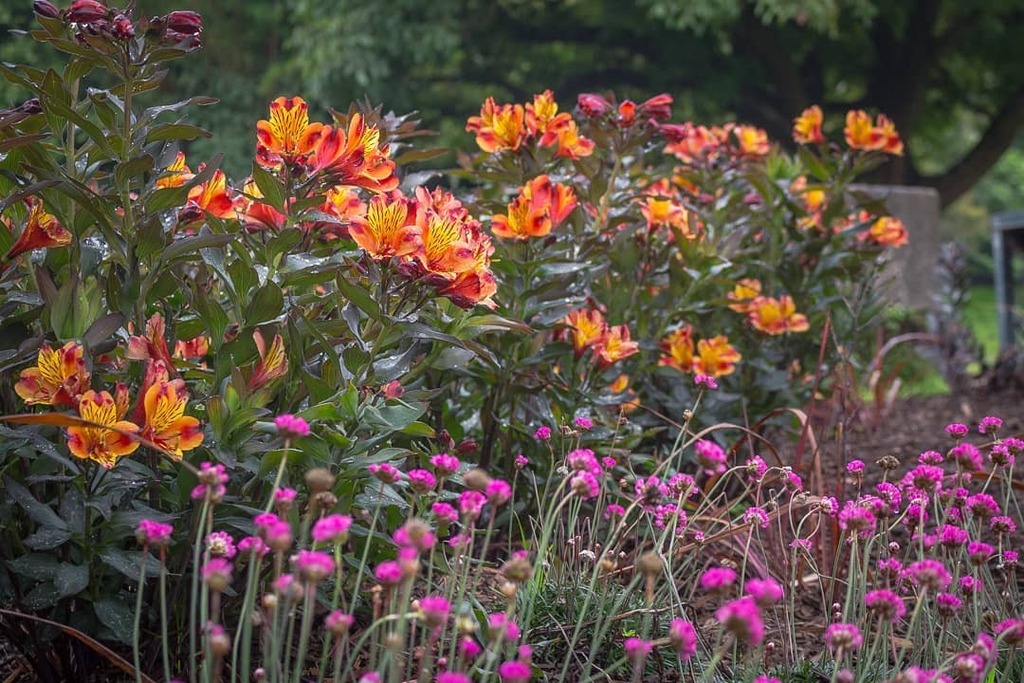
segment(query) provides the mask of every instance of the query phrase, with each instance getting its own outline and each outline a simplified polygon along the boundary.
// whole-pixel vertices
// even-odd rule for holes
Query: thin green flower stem
[[[240,673],[236,665],[238,654],[241,649],[241,680],[246,681],[249,677],[251,658],[252,620],[252,613],[255,601],[256,589],[258,581],[258,568],[259,558],[257,553],[253,552],[249,554],[246,581],[246,589],[240,614],[241,627],[240,632],[233,643],[231,665],[231,681]]]
[[[384,482],[380,483],[381,490],[371,520],[359,565],[353,589],[352,599],[351,612],[354,613],[359,603],[361,582],[367,566],[370,547],[377,522],[378,522],[383,500],[383,492]]]
[[[329,613],[333,613],[339,606],[341,602],[343,610],[342,595],[343,571],[341,548],[341,543],[335,543],[334,548],[334,558],[335,568],[334,585]],[[328,657],[331,643],[334,638],[333,634],[325,630],[324,641],[319,660],[317,683],[322,683],[326,673],[326,667],[324,665]]]
[[[907,635],[896,659],[897,664],[903,661],[903,658],[906,653],[910,643],[915,641],[914,632],[918,617],[921,611],[922,606],[927,602],[928,595],[928,591],[927,587],[921,586],[921,593],[912,613],[910,621],[907,630]]]
[[[605,640],[608,630],[615,622],[609,618],[602,621],[597,633],[591,642],[591,646],[587,657],[585,661],[586,665],[582,674],[583,680],[591,680],[588,676],[593,663],[597,656],[597,650]],[[639,573],[635,573],[633,578],[622,593],[616,598],[613,608],[608,614],[619,614],[627,598],[637,587],[640,581]],[[615,667],[619,666],[621,662],[609,667],[609,671],[613,671]]]
[[[335,645],[335,651],[333,655],[333,672],[332,683],[341,683],[341,665],[344,654],[345,647],[343,647],[344,643],[339,640]]]
[[[284,664],[282,677],[282,681],[286,681],[290,678],[289,673],[291,669],[292,657],[296,619],[296,613],[298,606],[298,602],[289,600],[289,608],[287,614],[287,629],[285,639],[283,642]],[[296,665],[301,669],[301,661]],[[304,599],[310,599],[307,594]],[[307,592],[309,588],[304,586]]]
[[[135,671],[135,679],[137,683],[142,683],[141,661],[139,644],[140,638],[141,615],[145,580],[145,574],[148,545],[144,545],[141,559],[133,625],[133,636],[132,640],[133,656],[133,664]]]
[[[460,559],[461,564],[458,569],[458,580],[453,586],[454,592],[445,596],[450,599],[453,609],[460,610],[468,582],[469,571],[472,564],[476,533],[474,528],[464,523],[464,528],[470,528],[469,541],[463,555]],[[454,660],[457,647],[458,637],[453,637],[450,644],[448,657],[450,661]]]
[[[209,619],[209,591],[207,582],[203,581],[200,584],[199,616],[200,620],[200,627],[204,632]],[[205,636],[202,640],[203,657],[202,664],[202,677],[204,681],[210,681],[212,673],[210,667],[212,654],[209,647],[209,638]],[[207,509],[206,522],[203,537],[213,529],[213,510],[212,506]],[[209,558],[209,550],[203,552],[203,566]]]
[[[888,624],[886,620],[879,618],[879,631],[873,639],[866,659],[859,661],[866,665],[865,668],[869,666],[876,661],[877,648],[879,643],[887,638]],[[857,679],[858,683],[865,682],[871,680],[860,677],[867,672],[861,671]]]
[[[294,676],[292,678],[293,683],[301,683],[302,679],[302,674],[312,626],[312,618],[314,610],[316,591],[316,583],[310,581],[306,586],[306,594],[303,606],[303,612],[300,632],[298,652],[296,656]]]
[[[203,533],[209,505],[209,496],[206,494],[199,514],[196,535],[193,548],[192,575],[192,586],[190,598],[189,621],[189,677],[190,683],[196,683],[196,658],[198,653],[197,632],[196,620],[198,612],[199,584],[199,577],[201,560]]]
[[[709,681],[713,680],[714,674],[717,668],[724,656],[725,652],[728,648],[723,646],[717,649],[712,659],[708,664],[700,680],[702,681]]]
[[[165,681],[171,681],[170,650],[168,632],[167,595],[167,581],[166,548],[161,546],[160,553],[160,560],[161,564],[159,580],[159,588],[161,632],[161,653],[164,677]]]
[[[546,558],[548,546],[551,540],[555,522],[562,509],[574,496],[570,495],[561,499],[550,513],[545,517],[545,521],[537,551],[537,555],[534,566],[542,569]],[[522,628],[524,632],[528,632],[531,626],[535,600],[531,599],[527,603],[523,616]],[[569,480],[566,476],[557,487],[551,500],[557,500],[562,489]]]
[[[388,680],[394,683],[401,679],[402,669],[400,662],[401,657],[400,653],[389,647],[388,650],[388,658],[385,663],[388,673]],[[414,580],[407,580],[402,586],[400,606],[398,610],[399,614],[406,614],[409,608]],[[397,624],[397,632],[393,632],[397,637],[397,642],[404,643],[406,638],[406,627],[408,623],[408,619],[400,619]]]
[[[375,634],[380,627],[390,622],[409,617],[412,615],[394,614],[389,614],[382,616],[374,621],[370,625],[360,636],[351,650],[351,656],[348,657],[345,667],[340,676],[335,676],[336,680],[341,681],[348,679],[350,673],[353,665],[358,658],[356,655],[361,651],[368,638]]]

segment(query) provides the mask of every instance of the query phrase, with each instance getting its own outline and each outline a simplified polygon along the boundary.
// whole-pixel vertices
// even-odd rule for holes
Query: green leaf
[[[87,566],[65,563],[61,563],[53,580],[54,585],[60,597],[65,597],[79,593],[87,587],[89,582],[89,571]]]
[[[23,508],[30,518],[45,527],[50,527],[67,530],[67,524],[48,506],[36,500],[28,490],[10,477],[4,476],[4,482],[8,495],[12,498]]]
[[[6,566],[13,572],[21,576],[37,580],[50,580],[56,577],[59,567],[57,559],[50,554],[30,553],[6,562]]]
[[[146,144],[159,141],[191,141],[200,138],[209,138],[213,135],[208,131],[198,126],[182,123],[168,123],[157,125],[151,128],[146,137]]]
[[[275,318],[280,314],[284,304],[283,294],[279,286],[272,282],[268,281],[256,291],[246,311],[246,323],[251,326]]]
[[[378,304],[368,290],[363,287],[358,283],[354,283],[348,280],[343,273],[340,273],[335,281],[338,289],[348,300],[374,320],[379,319],[381,314]]]
[[[47,609],[54,606],[60,598],[59,592],[56,588],[53,583],[46,582],[38,585],[23,598],[22,603],[26,608],[35,611]]]
[[[24,540],[24,544],[28,547],[34,550],[51,550],[62,545],[70,539],[73,533],[68,529],[62,529],[51,527],[43,527]]]
[[[231,243],[237,239],[236,235],[230,234],[220,234],[206,233],[198,235],[188,236],[176,240],[162,252],[161,259],[164,263],[168,263],[178,257],[196,252],[203,248],[216,247],[221,247]]]
[[[100,558],[113,568],[131,579],[138,580],[140,573],[143,555],[142,551],[125,551],[113,548],[107,548],[99,552]],[[159,577],[160,569],[159,562],[151,555],[145,555],[146,563],[146,577]]]
[[[254,180],[262,196],[262,202],[268,204],[284,214],[285,208],[286,194],[284,188],[274,176],[257,164],[254,164],[252,174]]]
[[[136,178],[150,172],[154,168],[155,162],[154,158],[150,154],[146,154],[117,164],[114,169],[114,179],[117,187],[125,187],[130,185],[132,179]]]
[[[120,312],[114,312],[106,315],[93,322],[83,336],[82,340],[88,346],[94,346],[107,339],[123,325],[126,317]]]
[[[99,621],[110,630],[117,639],[125,643],[131,643],[134,625],[133,611],[120,597],[107,597],[94,603],[93,607]]]
[[[434,428],[422,422],[416,421],[411,423],[401,430],[404,434],[416,437],[434,438],[436,435]]]
[[[49,138],[50,134],[26,134],[0,140],[0,153],[6,152],[19,147]]]

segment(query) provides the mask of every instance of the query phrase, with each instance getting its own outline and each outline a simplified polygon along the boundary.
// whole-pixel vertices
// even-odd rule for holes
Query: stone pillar
[[[884,201],[890,213],[903,222],[908,232],[909,243],[895,250],[888,265],[883,274],[888,292],[895,303],[920,311],[930,311],[935,309],[934,296],[938,289],[939,277],[937,267],[940,257],[940,199],[937,190],[927,187],[858,184],[850,187],[852,191],[865,193],[876,199]]]

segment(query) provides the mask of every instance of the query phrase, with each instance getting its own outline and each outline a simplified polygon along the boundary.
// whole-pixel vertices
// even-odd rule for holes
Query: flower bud
[[[648,577],[656,577],[660,575],[664,568],[664,563],[661,557],[656,552],[646,552],[639,557],[636,565],[641,574]]]
[[[124,14],[118,14],[114,19],[112,23],[112,29],[114,37],[120,40],[127,40],[135,36],[135,30],[133,24]]]
[[[59,11],[55,5],[47,0],[36,0],[33,3],[33,12],[39,16],[49,18],[57,18],[59,15]]]
[[[479,468],[468,471],[464,476],[464,482],[467,488],[478,491],[484,491],[490,483],[491,479],[487,472]]]
[[[305,481],[308,488],[313,494],[331,490],[335,483],[335,477],[330,471],[325,468],[315,468],[308,471],[305,476]]]
[[[96,0],[74,0],[66,14],[67,21],[75,23],[88,23],[97,21],[106,18],[109,10],[107,6]]]
[[[202,32],[202,21],[201,17],[197,12],[185,10],[177,10],[168,14],[166,18],[166,25],[168,29],[184,35],[196,35]]]

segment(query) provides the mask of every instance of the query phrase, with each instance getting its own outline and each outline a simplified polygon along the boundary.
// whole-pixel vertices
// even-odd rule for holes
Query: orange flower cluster
[[[257,121],[257,163],[270,170],[279,170],[285,166],[292,172],[322,174],[334,185],[361,187],[376,193],[386,192],[396,189],[399,183],[388,144],[381,145],[379,128],[366,125],[360,113],[353,114],[349,120],[347,130],[309,121],[307,103],[300,97],[280,97],[270,103],[270,119]]]
[[[687,122],[682,124],[663,124],[659,129],[669,142],[664,149],[665,153],[674,155],[681,161],[689,165],[711,163],[720,158],[762,158],[770,152],[771,144],[764,130],[753,126],[728,123],[723,126],[708,127]]]
[[[594,143],[581,135],[577,123],[568,112],[559,112],[551,90],[546,90],[524,106],[520,104],[497,104],[491,96],[482,105],[480,115],[469,117],[465,130],[475,134],[477,144],[484,152],[495,153],[506,151],[517,152],[524,143],[534,139],[542,147],[557,146],[555,156],[574,159],[589,156],[593,153]]]
[[[438,187],[432,192],[420,187],[413,198],[407,198],[399,191],[374,197],[364,217],[353,217],[349,230],[351,238],[375,260],[400,259],[417,276],[428,276],[437,285],[438,293],[467,308],[478,303],[494,307],[490,297],[496,292],[496,281],[490,269],[490,258],[494,251],[493,244],[480,225],[451,193]]]
[[[809,322],[805,315],[797,313],[794,301],[789,295],[784,295],[778,298],[763,296],[757,296],[749,303],[747,311],[748,320],[755,329],[770,335],[777,335],[789,332],[803,332],[809,330]]]
[[[233,195],[229,190],[225,173],[218,168],[210,179],[191,188],[188,193],[186,205],[179,210],[177,222],[185,228],[186,232],[190,232],[190,226],[202,220],[207,214],[221,219],[230,220],[237,217],[237,206],[241,198]],[[184,153],[179,151],[174,161],[167,168],[164,175],[157,179],[155,185],[160,188],[182,187],[196,176],[187,165]],[[205,165],[200,165],[199,172],[203,171]]]
[[[607,116],[611,117],[611,123],[617,127],[627,128],[637,123],[648,124],[655,126],[671,117],[671,106],[674,100],[669,94],[663,93],[652,97],[639,104],[627,99],[616,105],[613,96],[610,100],[601,95],[590,93],[583,93],[578,96],[577,105],[578,110],[585,116],[591,119],[601,119]]]
[[[824,212],[828,204],[826,191],[819,186],[808,187],[806,176],[799,176],[790,183],[789,191],[803,206],[806,215],[798,218],[796,223],[798,228],[824,230]]]
[[[24,228],[18,238],[5,255],[4,259],[11,260],[22,254],[37,248],[47,248],[62,247],[70,245],[72,241],[72,234],[51,214],[45,211],[42,200],[33,196],[28,202],[29,208],[29,214]]]
[[[569,337],[573,345],[575,355],[578,359],[588,350],[592,350],[598,369],[602,370],[638,352],[639,346],[637,342],[631,341],[627,325],[609,326],[600,311],[593,309],[578,309],[567,314],[564,323],[568,327]]]
[[[519,240],[526,240],[532,237],[544,237],[568,217],[578,204],[575,194],[570,187],[557,183],[553,183],[547,175],[541,175],[523,185],[517,197],[507,207],[507,214],[496,214],[492,220],[492,232],[499,238]]]
[[[852,149],[858,149],[870,151],[882,151],[889,154],[902,155],[904,150],[904,146],[892,120],[880,113],[873,124],[869,115],[863,111],[857,110],[847,112],[844,136],[848,146]]]
[[[694,343],[693,330],[690,325],[683,325],[670,333],[662,340],[660,346],[663,353],[658,362],[659,366],[671,367],[682,372],[708,375],[716,378],[732,374],[735,370],[736,364],[742,360],[742,356],[728,341],[728,336],[719,335]]]
[[[727,294],[727,298],[734,303],[727,306],[732,310],[744,314],[749,312],[751,303],[761,295],[762,285],[759,279],[753,278],[745,278],[738,281],[734,287],[733,291]]]
[[[879,246],[896,248],[908,243],[908,233],[901,219],[889,216],[884,216],[873,221],[870,228],[858,235],[858,239]]]
[[[641,201],[641,212],[647,222],[648,231],[653,232],[662,228],[670,229],[670,238],[676,231],[689,240],[699,237],[700,224],[682,202],[682,194],[676,186],[667,178],[663,178],[648,186]]]
[[[826,142],[822,129],[824,119],[822,110],[819,105],[815,105],[806,109],[794,120],[793,133],[793,140],[799,144],[818,144]]]
[[[84,361],[84,347],[73,340],[56,351],[44,344],[38,353],[36,366],[23,370],[15,387],[16,393],[29,405],[67,405],[76,407],[80,418],[94,424],[68,427],[68,449],[76,457],[92,460],[107,468],[113,467],[118,459],[135,451],[140,443],[130,435],[137,434],[174,458],[182,458],[183,451],[194,449],[203,442],[199,420],[184,414],[188,399],[183,380],[170,378],[164,360],[149,359],[143,389],[132,420],[126,420],[130,402],[127,386],[118,383],[113,397],[108,391],[97,392],[89,388],[90,376]],[[165,343],[152,345],[158,353],[165,352],[167,347]],[[146,328],[154,330],[162,326],[162,320]]]

